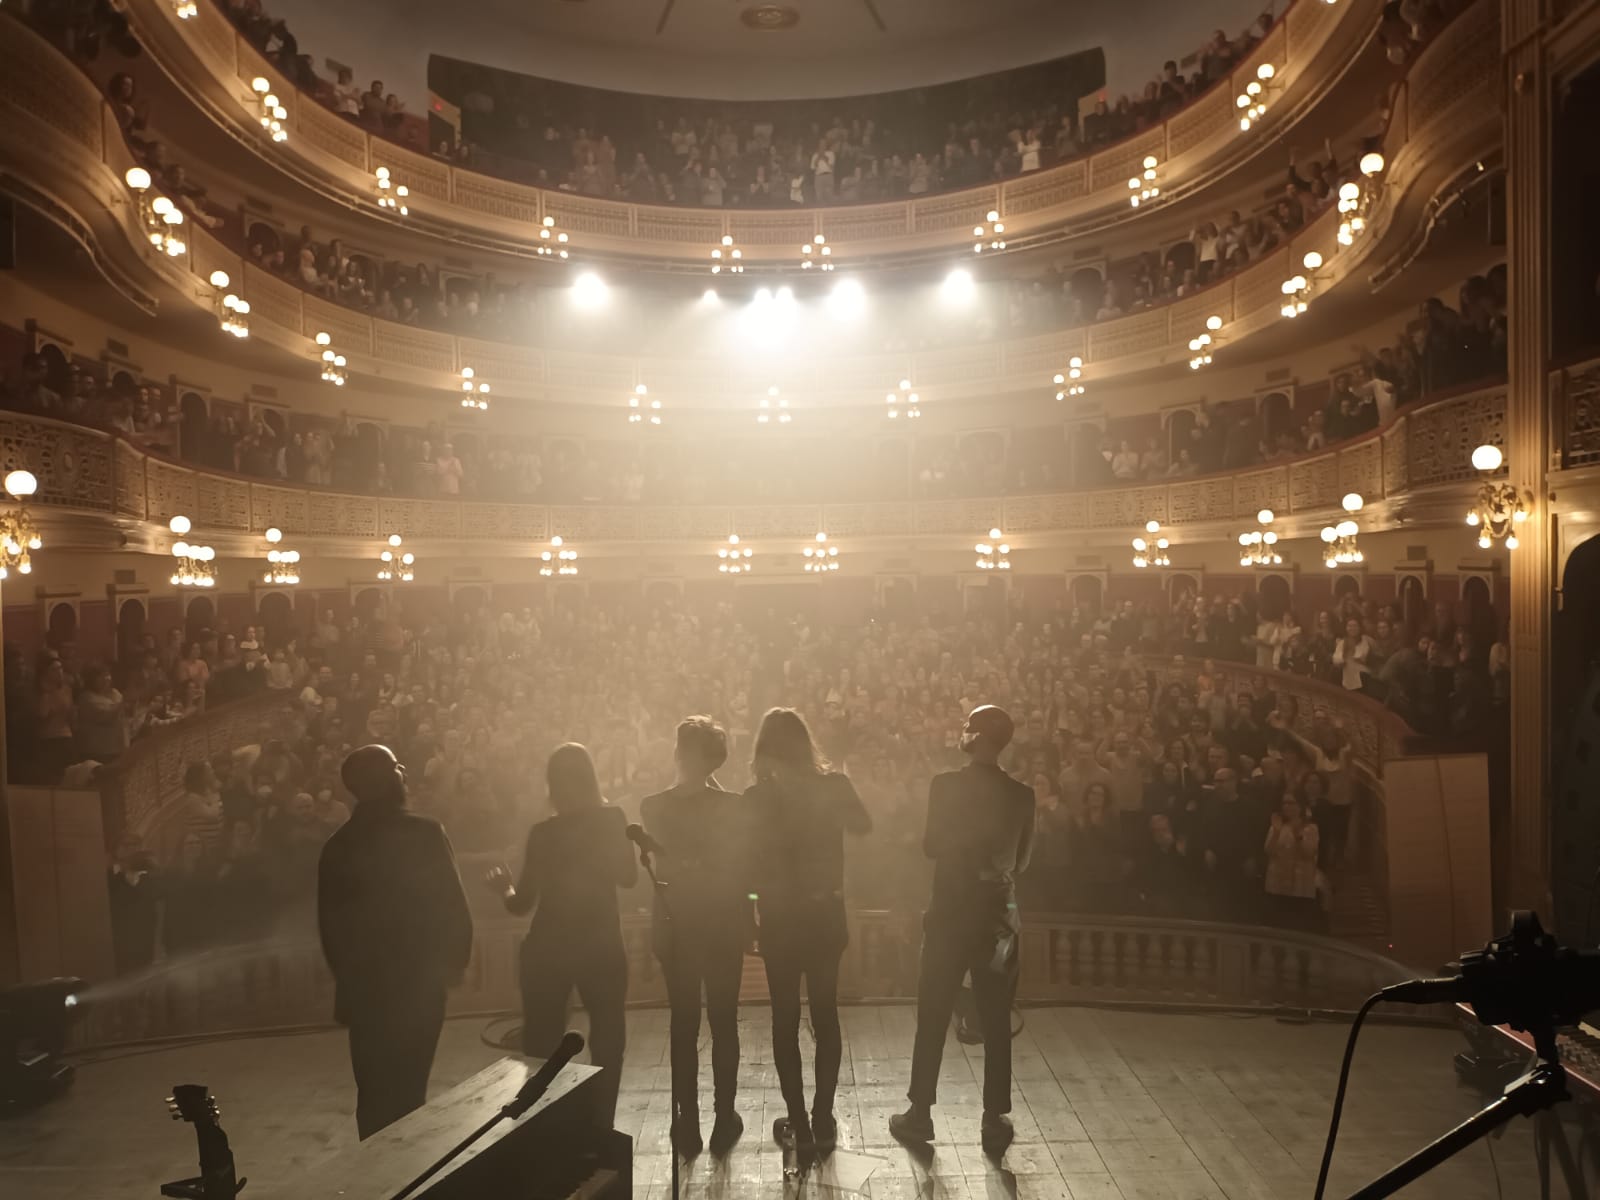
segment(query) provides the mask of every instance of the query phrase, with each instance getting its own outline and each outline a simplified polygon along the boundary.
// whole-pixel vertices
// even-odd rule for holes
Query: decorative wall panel
[[[1505,445],[1506,396],[1503,388],[1486,392],[1480,392],[1425,407],[1408,414],[1409,486],[1417,488],[1478,477],[1478,473],[1470,464],[1472,450],[1481,444]]]
[[[196,500],[194,510],[187,514],[194,520],[196,536],[201,536],[213,529],[246,530],[250,529],[250,484],[243,479],[209,474],[196,474],[195,479]]]
[[[300,489],[251,484],[251,528],[257,532],[275,527],[289,534],[310,533],[310,492]]]
[[[1316,458],[1291,464],[1288,469],[1289,479],[1289,509],[1295,513],[1337,507],[1343,494],[1340,488],[1339,456],[1331,453]]]
[[[114,445],[114,460],[113,464],[115,492],[114,509],[117,513],[143,520],[147,513],[145,457],[142,453],[126,441],[117,440]]]
[[[0,412],[0,475],[22,468],[35,474],[38,484],[37,502],[107,512],[113,511],[114,501],[111,441],[107,436],[54,421]]]
[[[380,364],[397,363],[417,369],[445,374],[456,374],[455,339],[446,334],[384,322],[375,322],[374,356]]]

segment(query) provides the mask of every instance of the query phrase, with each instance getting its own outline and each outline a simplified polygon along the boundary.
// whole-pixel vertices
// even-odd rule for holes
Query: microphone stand
[[[1527,1073],[1507,1085],[1502,1095],[1473,1116],[1351,1195],[1350,1200],[1382,1200],[1517,1116],[1533,1116],[1569,1098],[1565,1070],[1561,1064],[1553,1024],[1528,1031],[1534,1036],[1537,1057]],[[1557,1156],[1572,1200],[1586,1200],[1588,1190],[1563,1134],[1556,1142]]]
[[[669,896],[669,885],[660,881],[654,869],[652,852],[642,843],[638,848],[639,861],[650,879],[655,900],[660,904],[666,933],[667,971],[671,970],[670,964],[675,953],[675,929]],[[668,1085],[672,1096],[670,1109],[669,1146],[671,1153],[671,1200],[680,1200],[680,1173],[679,1154],[672,1138],[680,1120],[679,1101],[675,1091]]]

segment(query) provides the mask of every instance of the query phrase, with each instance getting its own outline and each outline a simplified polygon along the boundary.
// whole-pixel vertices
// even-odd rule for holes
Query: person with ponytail
[[[535,824],[529,832],[521,875],[514,884],[505,866],[496,866],[488,876],[512,914],[534,913],[521,953],[520,977],[523,1006],[522,1051],[532,1057],[547,1058],[563,1039],[569,995],[575,987],[590,1021],[589,1049],[592,1063],[604,1071],[597,1107],[597,1124],[613,1127],[625,1044],[625,1008],[629,968],[621,932],[617,892],[636,883],[637,870],[623,812],[603,799],[592,757],[582,744],[566,743],[551,753],[546,773],[551,816]]]
[[[773,708],[766,713],[757,732],[753,757],[754,784],[745,793],[755,849],[759,949],[764,959],[772,1008],[774,1061],[788,1115],[775,1121],[773,1133],[780,1145],[792,1139],[799,1151],[828,1150],[837,1140],[833,1107],[843,1050],[837,1004],[839,965],[848,940],[843,892],[845,832],[861,836],[871,831],[872,820],[847,776],[832,771],[818,753],[804,719],[793,709]],[[807,1115],[798,1037],[802,980],[805,986],[816,1045],[814,1101]]]

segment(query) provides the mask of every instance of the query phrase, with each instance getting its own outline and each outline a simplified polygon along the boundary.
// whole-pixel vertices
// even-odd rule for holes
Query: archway
[[[1292,591],[1288,580],[1280,574],[1268,574],[1259,579],[1257,590],[1257,602],[1258,612],[1261,617],[1270,620],[1279,619],[1290,608],[1292,601]]]
[[[57,345],[50,343],[41,347],[38,353],[46,368],[46,382],[50,388],[60,394],[66,394],[70,383],[70,370],[67,357]]]
[[[130,598],[122,601],[117,610],[116,647],[118,661],[124,663],[135,662],[140,651],[148,616],[144,600]]]
[[[258,619],[263,631],[264,644],[269,650],[284,644],[294,636],[293,603],[285,592],[273,591],[261,596],[258,603]]]
[[[1105,291],[1105,280],[1101,270],[1094,267],[1081,267],[1070,276],[1069,286],[1072,298],[1086,319],[1091,319],[1101,306]]]
[[[486,588],[478,586],[465,586],[454,589],[451,596],[453,615],[459,623],[472,625],[483,615],[488,606],[489,600]]]
[[[1280,436],[1290,434],[1294,429],[1292,402],[1288,394],[1275,390],[1260,397],[1258,411],[1262,435],[1270,452],[1276,450]]]
[[[1169,610],[1181,600],[1191,600],[1200,590],[1199,580],[1193,575],[1186,572],[1167,572],[1165,579]]]
[[[1191,446],[1191,433],[1197,420],[1193,410],[1183,409],[1170,413],[1167,418],[1167,450],[1169,463],[1176,464],[1179,460],[1180,451]]]
[[[1101,610],[1103,598],[1103,587],[1101,579],[1094,575],[1079,575],[1071,581],[1069,592],[1073,604],[1089,614],[1098,614]]]
[[[364,624],[370,623],[386,608],[386,600],[382,591],[374,586],[360,590],[354,597],[352,607],[354,615]]]
[[[78,629],[78,615],[75,605],[67,602],[57,602],[50,607],[47,618],[46,644],[57,651],[64,645],[76,641]]]
[[[1490,587],[1487,581],[1479,576],[1470,576],[1464,582],[1461,598],[1464,619],[1474,657],[1483,657],[1496,639],[1497,625]]]
[[[215,607],[208,596],[192,596],[185,607],[185,644],[201,641],[205,633],[214,628],[215,618]]]
[[[1345,573],[1337,576],[1334,582],[1333,595],[1335,601],[1341,601],[1348,597],[1359,597],[1361,593],[1361,587],[1359,578],[1353,574]]]
[[[1422,582],[1416,575],[1405,575],[1400,582],[1398,599],[1401,618],[1405,628],[1408,640],[1415,640],[1419,630],[1429,614]]]

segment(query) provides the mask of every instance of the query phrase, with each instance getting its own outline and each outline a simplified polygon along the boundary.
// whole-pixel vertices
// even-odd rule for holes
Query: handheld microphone
[[[635,844],[643,853],[654,855],[665,854],[664,847],[638,823],[629,823],[625,829],[625,834],[628,840]]]
[[[524,1084],[513,1099],[504,1106],[502,1114],[510,1119],[517,1119],[529,1110],[545,1092],[563,1068],[584,1049],[585,1041],[583,1035],[570,1029],[542,1065]]]

